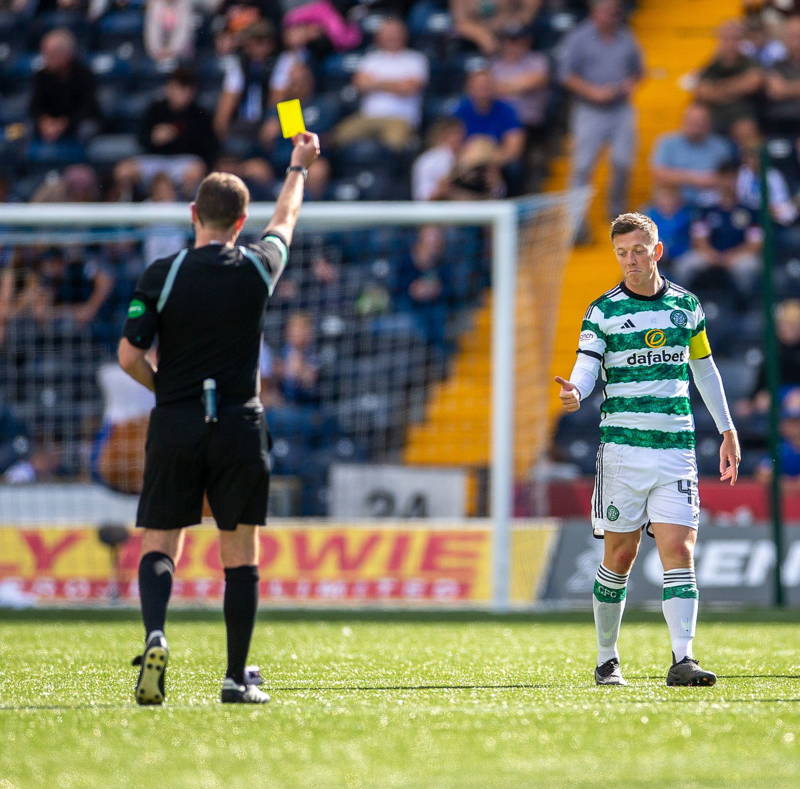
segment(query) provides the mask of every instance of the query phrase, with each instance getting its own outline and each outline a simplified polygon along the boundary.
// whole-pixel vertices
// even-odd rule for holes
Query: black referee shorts
[[[263,411],[247,406],[231,406],[220,409],[218,423],[205,424],[203,405],[199,403],[160,405],[152,410],[148,429],[143,487],[137,511],[137,527],[164,530],[176,529],[200,523],[202,517],[203,497],[206,493],[219,530],[234,530],[238,524],[261,525],[266,524],[269,488],[268,437]]]

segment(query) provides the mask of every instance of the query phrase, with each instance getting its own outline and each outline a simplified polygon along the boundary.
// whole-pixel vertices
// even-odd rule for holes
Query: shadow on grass
[[[543,684],[470,685],[383,685],[343,686],[276,686],[267,688],[271,693],[280,694],[327,692],[353,692],[362,693],[396,691],[458,691],[481,690],[531,690],[554,689],[558,686]],[[639,690],[630,687],[625,690],[615,689],[611,691],[587,685],[582,690],[596,689],[599,695],[607,692],[614,693],[614,704],[646,704],[650,705],[671,704],[723,703],[728,704],[800,704],[800,698],[728,698],[717,695],[697,696],[692,688],[687,692],[678,691],[672,698],[662,698],[628,696],[629,692]],[[0,705],[0,712],[47,711],[108,710],[129,711],[143,709],[159,709],[158,705],[144,708],[132,703],[42,704]],[[170,711],[179,710],[226,708],[231,706],[208,702],[192,704],[166,704],[163,708]],[[580,703],[586,703],[586,698]]]
[[[558,686],[551,684],[532,684],[518,683],[516,684],[462,684],[458,685],[448,684],[400,685],[369,685],[335,686],[270,686],[269,690],[275,692],[335,691],[415,691],[438,690],[506,690],[529,689],[554,689]]]
[[[66,711],[113,710],[124,711],[154,709],[159,709],[158,705],[141,706],[134,703],[110,703],[60,704],[0,705],[0,713],[8,711],[12,712],[31,711]],[[205,709],[215,705],[208,703],[200,703],[198,704],[185,704],[179,705],[169,704],[164,707],[170,710]]]
[[[592,620],[591,611],[519,612],[505,614],[468,610],[444,611],[413,611],[338,609],[270,609],[263,606],[258,615],[261,622],[319,622],[412,623],[526,623],[540,625],[589,624]],[[132,607],[115,608],[37,608],[18,610],[0,608],[0,622],[32,623],[36,624],[82,622],[95,623],[140,622],[139,611]],[[729,611],[703,611],[703,624],[759,623],[798,626],[798,610],[760,609],[737,609]],[[222,615],[221,608],[169,609],[170,622],[185,622],[222,623]],[[663,622],[661,611],[625,610],[625,624]]]

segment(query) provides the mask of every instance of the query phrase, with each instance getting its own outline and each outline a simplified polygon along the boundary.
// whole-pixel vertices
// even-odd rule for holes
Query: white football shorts
[[[595,535],[600,537],[605,530],[613,532],[633,532],[650,523],[665,523],[681,525],[696,529],[699,524],[699,503],[697,466],[694,451],[690,449],[654,449],[611,443],[600,443],[597,455],[595,485],[592,500],[592,524]]]

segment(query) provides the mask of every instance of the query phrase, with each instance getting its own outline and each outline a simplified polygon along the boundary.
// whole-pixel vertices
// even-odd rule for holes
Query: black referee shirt
[[[243,404],[257,396],[262,315],[267,301],[286,264],[288,254],[286,242],[277,234],[270,233],[257,243],[232,247],[213,244],[181,252],[174,256],[157,260],[144,271],[138,283],[130,305],[123,335],[133,346],[146,350],[158,335],[158,371],[155,376],[155,392],[157,405],[201,399],[203,379],[215,378],[220,406]]]

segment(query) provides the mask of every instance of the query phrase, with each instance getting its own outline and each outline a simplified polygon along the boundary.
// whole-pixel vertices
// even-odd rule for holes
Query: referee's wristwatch
[[[300,172],[302,175],[305,182],[308,176],[308,169],[299,165],[291,165],[286,169],[286,173],[287,177],[290,172]]]

